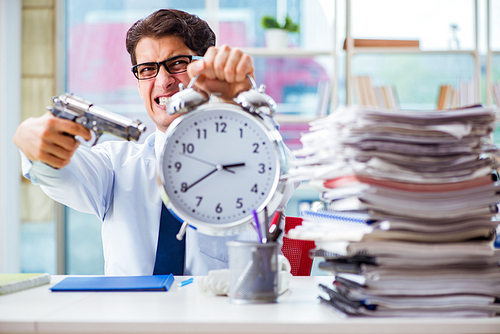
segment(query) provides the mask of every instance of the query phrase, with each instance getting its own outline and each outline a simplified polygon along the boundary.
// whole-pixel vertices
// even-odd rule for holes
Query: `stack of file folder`
[[[288,237],[315,241],[316,246],[311,255],[320,258],[319,268],[335,275],[331,285],[319,285],[319,297],[324,304],[347,316],[397,316],[414,317],[435,316],[458,317],[484,317],[500,315],[500,250],[493,247],[499,222],[496,220],[500,190],[494,157],[498,155],[498,148],[491,144],[491,135],[495,126],[496,116],[495,109],[479,107],[442,111],[409,111],[349,107],[341,108],[326,118],[312,122],[310,131],[301,137],[303,148],[294,154],[303,157],[295,162],[296,168],[290,170],[290,179],[306,181],[317,188],[325,205],[324,210],[302,212],[303,223],[288,232]]]

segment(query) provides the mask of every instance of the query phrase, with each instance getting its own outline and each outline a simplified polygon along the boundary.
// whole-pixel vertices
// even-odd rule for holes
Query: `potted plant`
[[[265,34],[266,46],[270,48],[286,48],[287,35],[290,31],[294,33],[299,31],[299,24],[293,22],[291,18],[287,15],[285,19],[285,23],[281,25],[275,17],[269,16],[262,16],[261,23],[265,30]]]

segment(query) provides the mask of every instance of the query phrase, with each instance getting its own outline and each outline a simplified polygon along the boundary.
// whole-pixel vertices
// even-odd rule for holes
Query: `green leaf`
[[[271,16],[266,15],[262,17],[261,22],[263,28],[266,29],[270,29],[274,28],[279,29],[283,29],[290,32],[299,32],[299,25],[293,22],[289,16],[287,15],[285,19],[285,24],[282,26],[279,24],[276,18]]]
[[[283,30],[284,29],[291,32],[298,32],[299,30],[299,25],[294,23],[288,15],[287,14],[285,21],[285,25],[283,26]]]
[[[261,20],[261,23],[264,29],[279,28],[281,28],[279,24],[276,19],[276,18],[269,16],[263,16]]]

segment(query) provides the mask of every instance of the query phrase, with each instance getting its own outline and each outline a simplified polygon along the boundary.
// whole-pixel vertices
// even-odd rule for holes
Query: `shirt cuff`
[[[33,162],[29,160],[25,154],[21,151],[20,150],[21,158],[21,166],[22,174],[25,178],[29,180],[35,185],[39,185],[39,183],[36,177],[36,171],[39,170],[37,171],[43,170],[47,168],[49,169],[53,169],[54,168],[44,163],[39,161],[35,161]]]
[[[20,151],[21,159],[21,163],[22,175],[26,178],[31,180],[30,175],[29,173],[31,169],[33,164],[32,163],[22,151]]]

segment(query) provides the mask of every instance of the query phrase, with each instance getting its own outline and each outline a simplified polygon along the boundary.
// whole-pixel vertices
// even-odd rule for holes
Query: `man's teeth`
[[[160,97],[159,100],[159,105],[164,106],[166,106],[168,102],[168,98],[166,97]]]

